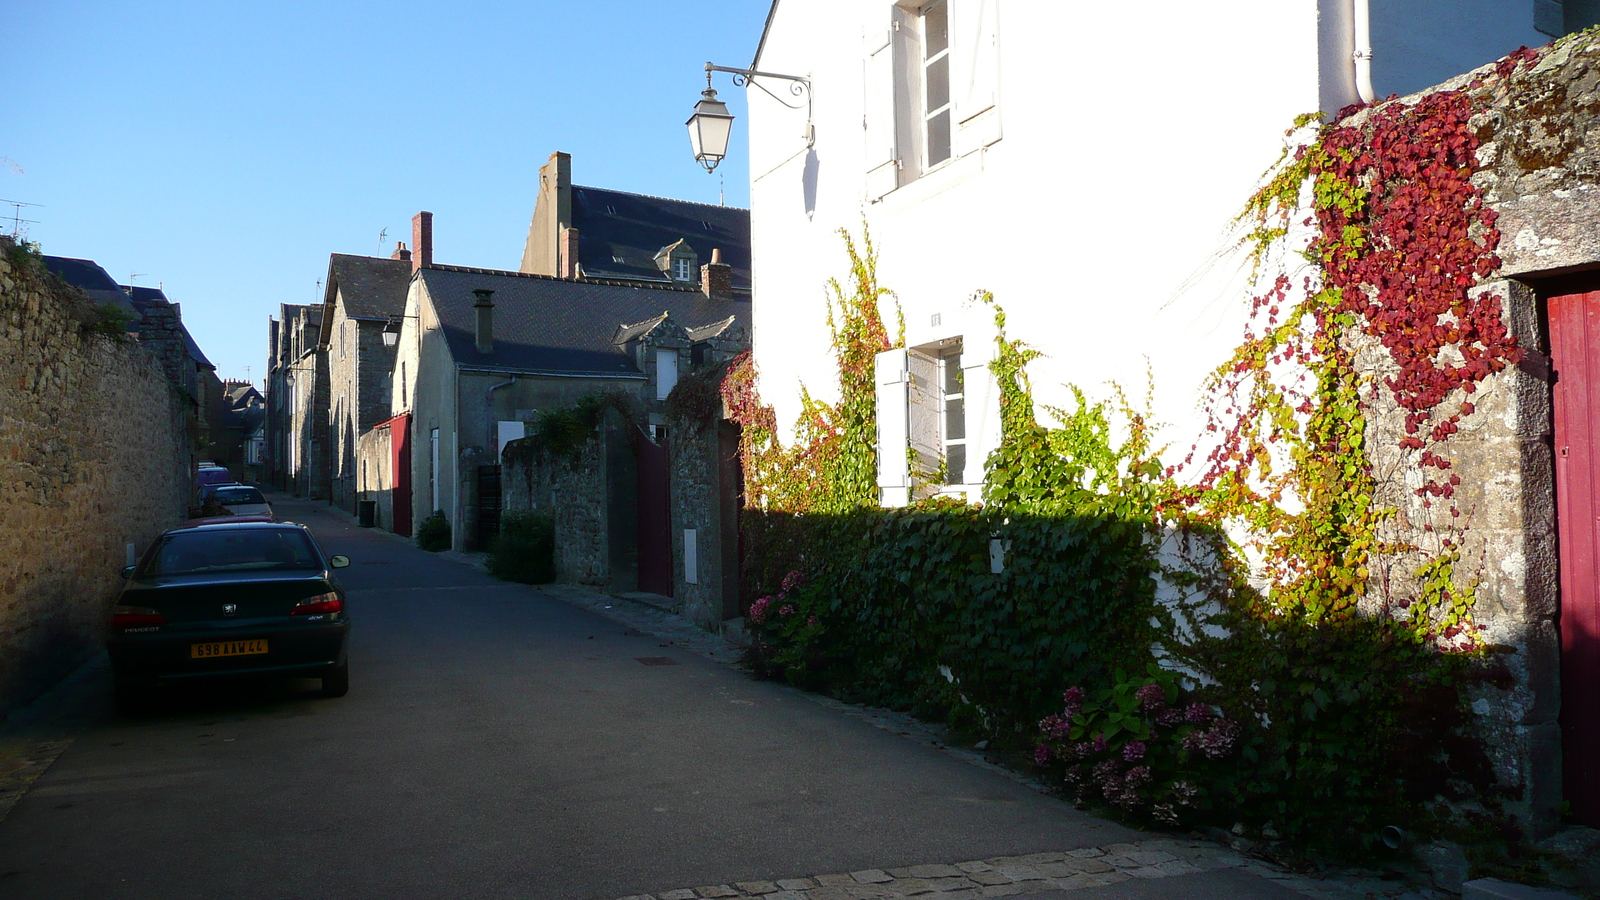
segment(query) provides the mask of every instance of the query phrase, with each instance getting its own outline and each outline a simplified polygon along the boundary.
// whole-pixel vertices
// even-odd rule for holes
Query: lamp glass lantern
[[[399,324],[391,318],[386,324],[381,333],[382,344],[386,348],[392,348],[397,345],[399,334]]]
[[[728,112],[726,104],[717,99],[717,92],[708,85],[687,123],[695,159],[711,173],[726,155],[734,116]]]

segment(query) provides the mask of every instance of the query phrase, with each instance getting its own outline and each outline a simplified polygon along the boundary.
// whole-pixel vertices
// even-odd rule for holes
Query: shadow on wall
[[[814,148],[807,150],[804,166],[802,180],[803,195],[805,212],[808,220],[814,216],[816,205],[818,182],[819,158]]]

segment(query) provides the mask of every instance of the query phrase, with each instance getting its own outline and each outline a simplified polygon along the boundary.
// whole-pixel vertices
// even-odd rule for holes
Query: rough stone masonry
[[[154,351],[129,338],[93,333],[85,325],[93,310],[79,292],[54,279],[35,256],[0,237],[0,716],[31,699],[99,647],[130,545],[138,552],[182,514],[193,456],[185,432],[185,399],[166,377]]]

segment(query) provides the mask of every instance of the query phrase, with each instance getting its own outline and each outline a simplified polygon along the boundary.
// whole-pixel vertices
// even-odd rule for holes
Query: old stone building
[[[384,329],[397,333],[413,269],[411,255],[402,241],[392,258],[386,259],[338,254],[331,254],[321,318],[329,326],[321,330],[319,351],[326,356],[329,385],[328,424],[329,451],[325,456],[330,503],[352,513],[368,479],[362,475],[357,445],[360,437],[389,417],[395,349],[384,344]]]
[[[328,468],[324,459],[329,445],[329,391],[327,354],[321,350],[321,334],[324,308],[320,305],[281,304],[279,317],[269,320],[268,403],[266,435],[270,484],[297,496],[321,499],[328,497]]]

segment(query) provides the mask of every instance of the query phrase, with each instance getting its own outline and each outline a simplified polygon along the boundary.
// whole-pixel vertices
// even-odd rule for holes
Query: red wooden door
[[[1554,438],[1561,601],[1560,616],[1564,793],[1575,817],[1585,825],[1600,825],[1600,567],[1600,502],[1596,502],[1600,481],[1600,336],[1600,292],[1551,297],[1548,308],[1554,376]]]
[[[636,500],[637,505],[638,591],[668,596],[673,595],[673,563],[670,533],[670,494],[668,454],[666,448],[651,441],[642,431],[634,429],[633,440],[637,465]]]

